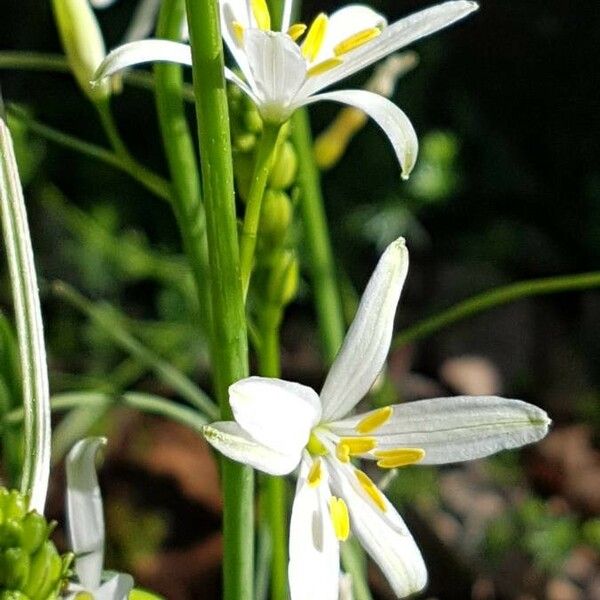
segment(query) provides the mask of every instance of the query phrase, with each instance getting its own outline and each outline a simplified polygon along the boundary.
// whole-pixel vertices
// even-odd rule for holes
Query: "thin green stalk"
[[[314,159],[312,137],[308,115],[306,108],[295,111],[292,122],[292,139],[299,157],[299,169],[298,176],[302,191],[300,204],[309,259],[313,291],[315,299],[323,352],[328,363],[332,362],[343,340],[344,334],[344,321],[339,289],[336,279],[335,266],[322,195],[319,172]]]
[[[94,103],[97,111],[103,128],[112,148],[115,152],[123,161],[135,164],[137,163],[128,150],[118,130],[110,105],[110,98]]]
[[[521,299],[535,296],[600,287],[600,271],[580,274],[530,280],[512,284],[481,293],[459,303],[402,331],[396,335],[393,341],[393,348],[399,348],[429,336],[449,325],[495,307]]]
[[[219,26],[219,4],[212,0],[186,0],[193,59],[193,74],[205,208],[206,212],[210,273],[210,284],[215,343],[212,348],[216,391],[221,407],[221,418],[232,419],[232,414],[228,399],[228,385],[248,375],[248,347],[243,296],[240,273],[228,108],[224,75],[223,47]],[[223,459],[222,474],[224,505],[223,525],[224,545],[224,600],[253,600],[254,552],[254,474],[251,468]]]
[[[29,497],[30,507],[43,514],[49,478],[51,432],[49,398],[49,387],[42,319],[36,273],[24,199],[10,132],[3,118],[0,118],[0,206],[5,246],[14,303],[21,372],[23,384],[24,438],[25,449],[20,491]]]
[[[272,165],[273,156],[281,127],[265,123],[263,129],[255,161],[251,185],[248,196],[244,220],[241,233],[240,248],[240,260],[243,294],[245,299],[247,294],[252,273],[262,202],[268,178]]]
[[[32,118],[24,111],[14,106],[8,106],[7,110],[11,118],[15,118],[26,126],[29,130],[54,143],[101,161],[126,173],[155,195],[167,201],[171,202],[171,189],[169,183],[162,178],[138,163],[126,160],[111,151],[96,145],[79,139],[41,123]]]
[[[264,494],[266,518],[271,538],[272,551],[271,568],[271,600],[287,600],[288,596],[287,569],[288,565],[288,543],[287,528],[288,524],[287,505],[287,481],[282,477],[264,476]],[[281,376],[280,357],[280,346],[279,341],[282,312],[280,307],[274,307],[272,311],[267,311],[262,320],[260,349],[258,355],[260,372],[261,376],[277,378]]]

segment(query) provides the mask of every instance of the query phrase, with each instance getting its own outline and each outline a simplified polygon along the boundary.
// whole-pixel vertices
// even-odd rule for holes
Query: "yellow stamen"
[[[350,456],[356,456],[364,454],[374,449],[378,445],[374,437],[344,437],[339,440],[338,445],[344,445],[348,447]]]
[[[325,38],[328,22],[328,18],[324,13],[320,13],[313,21],[309,29],[304,42],[301,48],[303,56],[309,61],[312,61],[316,58]]]
[[[348,508],[344,500],[331,495],[329,503],[330,514],[337,539],[341,541],[346,541],[349,536],[350,530],[350,524]]]
[[[384,424],[390,419],[393,413],[393,406],[387,406],[375,411],[364,418],[357,424],[355,428],[358,433],[362,434],[371,433]]]
[[[338,58],[329,58],[315,65],[307,70],[307,76],[310,77],[314,76],[319,75],[336,67],[344,61]]]
[[[342,462],[347,464],[350,460],[350,449],[348,445],[340,443],[338,443],[336,447],[336,457]]]
[[[328,450],[314,433],[311,433],[309,440],[306,447],[309,453],[314,456],[324,456],[328,454]]]
[[[340,56],[349,52],[361,46],[371,40],[380,35],[381,31],[377,28],[369,28],[352,35],[336,45],[333,51],[336,56]]]
[[[296,41],[303,35],[307,28],[307,24],[299,23],[294,24],[288,29],[287,34],[291,37],[293,41]]]
[[[359,483],[363,489],[382,512],[386,512],[387,508],[384,497],[372,480],[363,472],[357,469],[356,468],[355,474]]]
[[[398,448],[387,450],[377,451],[373,454],[379,459],[377,465],[381,468],[396,468],[405,466],[419,462],[425,457],[425,450],[417,448]]]
[[[269,31],[271,27],[271,19],[270,14],[266,0],[251,0],[251,10],[259,28],[264,31]]]
[[[243,25],[239,22],[235,20],[232,24],[233,32],[238,43],[238,44],[242,45],[243,43],[245,29]]]
[[[314,488],[318,486],[322,480],[323,473],[322,466],[322,462],[320,458],[316,458],[318,459],[314,460],[307,476],[307,481],[310,487]]]

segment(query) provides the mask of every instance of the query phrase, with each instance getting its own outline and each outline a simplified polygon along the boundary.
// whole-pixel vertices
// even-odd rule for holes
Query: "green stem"
[[[100,118],[101,123],[110,144],[117,155],[125,162],[136,163],[122,139],[112,113],[110,105],[110,99],[108,98],[94,104]]]
[[[248,196],[244,220],[241,233],[240,250],[240,260],[243,294],[245,299],[248,290],[253,266],[262,202],[269,174],[271,169],[273,156],[281,127],[265,123],[264,126],[255,161],[251,185]]]
[[[323,351],[328,363],[332,362],[343,340],[344,328],[343,314],[338,285],[336,280],[335,267],[320,183],[319,172],[314,159],[311,129],[307,111],[302,109],[296,111],[293,117],[292,128],[293,141],[299,157],[299,171],[298,176],[302,191],[300,204],[310,265],[310,269]]]
[[[600,287],[600,272],[587,273],[524,281],[487,291],[461,302],[438,314],[423,320],[396,335],[393,341],[393,348],[399,348],[426,337],[456,322],[482,312],[486,310],[524,298],[561,292],[572,291]]]
[[[248,375],[248,352],[245,313],[240,273],[229,120],[224,73],[223,47],[219,26],[219,4],[213,0],[186,0],[193,59],[193,79],[196,98],[196,110],[207,226],[210,273],[210,284],[215,343],[212,349],[216,392],[220,402],[222,419],[232,419],[232,414],[228,399],[228,385]],[[224,505],[223,525],[224,545],[224,600],[253,600],[254,550],[253,491],[255,477],[251,468],[223,459],[222,470]]]
[[[51,54],[35,52],[11,51],[4,51],[0,53],[0,69],[15,70],[34,70],[39,71],[68,73],[70,71],[68,63],[65,56],[58,54]]]
[[[206,243],[206,220],[201,198],[200,181],[193,140],[186,118],[183,97],[183,69],[177,65],[160,64],[155,66],[155,94],[161,133],[173,186],[173,207],[183,241],[184,249],[191,266],[196,288],[203,328],[208,333],[209,341],[213,338],[211,331],[210,299],[208,281],[208,251]],[[157,27],[157,37],[162,39],[179,40],[181,25],[185,18],[185,0],[162,0]]]
[[[171,191],[169,183],[162,178],[138,163],[129,161],[106,149],[79,139],[41,123],[32,118],[24,111],[14,106],[8,106],[7,110],[11,118],[15,118],[26,126],[31,131],[50,141],[105,163],[126,173],[155,195],[167,201],[171,201]]]
[[[271,600],[287,600],[288,596],[287,569],[288,565],[288,548],[287,527],[288,523],[287,506],[287,483],[284,477],[265,476],[264,496],[265,504],[265,511],[272,543],[271,577]],[[282,312],[281,307],[268,307],[263,315],[261,331],[261,343],[258,355],[261,376],[277,378],[281,376],[279,335]]]

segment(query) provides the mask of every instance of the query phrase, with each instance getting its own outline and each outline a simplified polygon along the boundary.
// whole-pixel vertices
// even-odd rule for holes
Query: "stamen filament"
[[[256,21],[259,28],[264,31],[270,31],[271,27],[271,19],[269,9],[266,0],[250,0],[252,13]]]
[[[387,506],[383,495],[371,479],[363,472],[357,469],[356,468],[355,474],[360,485],[378,508],[383,512],[387,512]]]
[[[374,454],[378,460],[377,465],[381,468],[396,468],[405,466],[419,462],[425,457],[425,450],[417,448],[398,448],[396,449],[377,451]]]
[[[332,495],[329,500],[329,504],[330,514],[337,539],[341,541],[345,541],[349,538],[350,528],[349,512],[345,501]]]
[[[340,65],[343,61],[338,58],[329,58],[315,65],[307,70],[307,76],[311,77],[319,75],[336,67]]]
[[[302,55],[310,62],[314,61],[319,52],[325,38],[328,22],[328,16],[321,12],[313,21],[309,29],[304,42],[301,47]]]
[[[371,40],[380,35],[381,30],[377,28],[370,28],[357,32],[336,45],[333,50],[336,56],[340,56],[349,52],[361,46]]]
[[[307,476],[307,481],[310,487],[316,488],[321,482],[323,476],[322,463],[320,458],[316,458],[318,459],[314,460]]]
[[[393,406],[387,406],[377,410],[363,418],[355,427],[356,431],[361,434],[371,433],[387,422],[391,417],[393,413]]]
[[[305,32],[307,29],[307,25],[300,23],[293,24],[288,30],[287,34],[291,37],[293,41],[297,41]]]

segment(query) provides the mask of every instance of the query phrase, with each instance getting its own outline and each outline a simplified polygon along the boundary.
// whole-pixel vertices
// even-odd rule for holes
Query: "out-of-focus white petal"
[[[334,47],[341,42],[349,38],[359,32],[367,29],[376,28],[383,29],[387,23],[386,18],[366,5],[358,4],[351,4],[335,11],[329,16],[325,38],[317,56],[313,62],[318,63],[330,57],[334,56]]]
[[[66,464],[67,487],[66,502],[70,546],[76,556],[75,571],[80,582],[86,588],[94,590],[100,585],[103,564],[105,535],[102,499],[95,468],[96,453],[106,442],[105,438],[85,438],[74,445],[67,457]]]
[[[293,0],[284,0],[284,5],[282,13],[282,22],[281,31],[286,33],[291,24],[291,20],[293,9]]]
[[[305,105],[325,100],[337,102],[353,106],[367,113],[383,130],[392,144],[402,170],[402,178],[407,179],[415,164],[418,152],[418,138],[410,121],[403,111],[388,99],[378,94],[364,90],[352,90],[348,89],[315,95],[306,100]]]
[[[289,552],[290,558],[288,572],[291,596],[291,600],[337,600],[339,588],[339,543],[335,535],[329,511],[328,502],[331,495],[328,480],[327,466],[323,461],[322,466],[323,472],[321,482],[315,488],[307,483],[307,476],[310,468],[311,460],[306,454],[302,462],[291,515]]]
[[[282,122],[287,120],[291,113],[290,105],[304,81],[306,74],[306,63],[297,44],[292,41],[290,37],[282,33],[267,32],[257,29],[250,29],[245,32],[244,39],[245,49],[253,80],[253,87],[259,99],[259,109],[263,118],[268,121],[275,122]]]
[[[311,388],[300,384],[277,379],[258,377],[248,377],[229,386],[229,400],[236,421],[254,440],[282,454],[298,455],[307,443],[310,435],[310,431],[319,421],[321,414],[321,406],[317,393]]]
[[[124,37],[124,42],[130,42],[145,39],[153,32],[156,22],[161,0],[140,0],[137,6],[131,21]]]
[[[310,78],[303,87],[300,93],[304,97],[312,94],[363,69],[384,57],[417,40],[433,33],[450,25],[478,8],[478,3],[466,0],[456,0],[439,4],[411,15],[386,27],[379,36],[345,55],[343,64],[322,74]]]
[[[491,396],[478,397],[458,396],[459,397],[430,399],[395,405],[393,414],[389,421],[370,434],[377,439],[377,450],[387,450],[395,448],[421,448],[426,452],[420,464],[441,464],[476,459],[507,449],[519,447],[537,441],[545,436],[551,422],[544,410],[525,402]],[[359,421],[371,413],[366,413],[332,424],[332,431],[341,436],[357,433],[354,428]]]
[[[322,422],[328,422],[346,415],[369,390],[383,366],[390,345],[396,308],[408,270],[408,252],[403,238],[399,238],[388,246],[381,258],[364,292],[355,317],[342,346],[330,370],[320,395],[323,408]]]
[[[111,577],[96,590],[93,590],[93,594],[94,600],[127,600],[129,593],[132,589],[134,584],[134,580],[130,575],[118,573]]]
[[[385,506],[385,512],[376,506],[359,484],[352,466],[329,460],[332,492],[345,500],[349,510],[351,523],[351,531],[356,535],[363,546],[380,568],[397,596],[405,597],[423,589],[427,582],[427,571],[419,549],[401,517],[382,493],[381,498]]]
[[[96,82],[127,68],[150,62],[171,62],[191,66],[192,64],[191,50],[189,45],[168,40],[148,39],[122,45],[111,51],[98,67],[94,78]]]
[[[90,4],[95,8],[99,9],[106,8],[110,6],[115,3],[115,0],[90,0]]]
[[[231,421],[216,422],[203,428],[203,434],[207,441],[220,452],[232,460],[246,464],[271,475],[284,475],[289,473],[297,467],[301,457],[301,451],[294,454],[283,454],[261,444],[255,440],[235,422]]]

